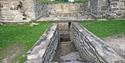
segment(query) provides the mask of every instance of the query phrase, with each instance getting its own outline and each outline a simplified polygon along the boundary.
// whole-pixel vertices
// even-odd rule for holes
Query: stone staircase
[[[53,63],[88,63],[88,62],[80,57],[79,53],[76,49],[73,43],[70,39],[70,31],[68,25],[68,23],[61,23],[60,22],[59,27],[60,41],[56,51],[55,56],[52,62]]]
[[[59,24],[58,24],[56,29],[55,30],[53,29],[49,32],[55,32],[57,33],[50,33],[46,35],[47,40],[41,40],[41,38],[39,43],[43,44],[42,45],[42,48],[40,44],[41,49],[42,53],[39,53],[38,57],[32,57],[35,55],[31,54],[35,51],[36,51],[35,47],[39,46],[37,45],[32,49],[31,50],[27,57],[29,57],[26,59],[28,59],[27,63],[125,63],[125,61],[123,57],[122,57],[110,47],[106,44],[105,45],[104,41],[97,37],[86,29],[86,28],[78,26],[81,24],[75,23],[71,23],[71,26],[68,26],[68,23],[61,23]],[[51,38],[50,36],[52,34]],[[36,54],[38,54],[37,52]],[[69,28],[70,27],[72,28]]]

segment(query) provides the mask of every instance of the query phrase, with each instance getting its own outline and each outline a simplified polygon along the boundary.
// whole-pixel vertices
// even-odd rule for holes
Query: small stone
[[[83,32],[83,29],[78,30],[81,32]]]
[[[0,25],[5,25],[2,23],[0,23]]]
[[[28,55],[27,58],[29,60],[36,59],[37,57],[37,55]]]
[[[30,25],[31,27],[39,24],[37,23],[31,23]]]

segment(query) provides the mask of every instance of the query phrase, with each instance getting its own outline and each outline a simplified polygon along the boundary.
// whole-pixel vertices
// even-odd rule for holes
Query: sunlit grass
[[[7,48],[12,46],[14,44],[20,44],[22,47],[24,51],[25,54],[34,44],[39,38],[43,33],[49,26],[49,23],[45,22],[42,22],[37,25],[31,26],[29,25],[31,24],[12,24],[0,25],[0,59],[4,57],[3,55],[6,55],[6,53],[3,53],[3,50],[7,49]],[[4,52],[6,52],[5,50]]]
[[[100,37],[104,37],[113,36],[119,34],[125,34],[125,20],[115,20],[101,21],[96,21],[92,20],[94,21],[89,21],[81,22],[81,25],[85,27],[90,31],[92,32],[96,35]]]

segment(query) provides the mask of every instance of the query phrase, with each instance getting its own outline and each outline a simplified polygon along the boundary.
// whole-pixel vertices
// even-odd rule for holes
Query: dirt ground
[[[125,35],[122,34],[120,35],[110,37],[104,38],[104,40],[106,43],[107,44],[115,50],[118,54],[124,58],[125,58]]]
[[[7,48],[6,50],[5,48],[3,55],[3,59],[0,59],[0,63],[16,63],[17,57],[18,56],[21,54],[22,54],[23,50],[22,46],[19,44],[16,44],[12,45],[12,46]]]

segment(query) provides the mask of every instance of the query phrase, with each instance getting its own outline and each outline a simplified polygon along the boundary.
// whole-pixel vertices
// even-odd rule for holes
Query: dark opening
[[[26,20],[26,18],[23,18],[23,20]]]
[[[17,10],[22,8],[23,6],[22,1],[21,3],[21,0],[17,6]]]
[[[59,34],[60,32],[60,41],[57,48],[55,55],[55,57],[54,57],[52,62],[60,62],[58,63],[67,62],[71,62],[74,60],[70,59],[64,60],[60,57],[62,57],[72,53],[76,52],[76,49],[73,43],[70,39],[70,29],[69,31],[70,28],[69,27],[71,26],[71,22],[67,23],[69,25],[65,25],[67,26],[67,29],[60,30]],[[66,27],[61,27],[64,28]],[[63,31],[63,32],[62,33],[62,31]]]

